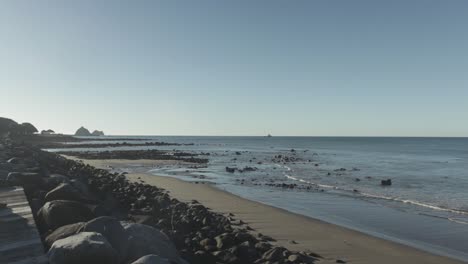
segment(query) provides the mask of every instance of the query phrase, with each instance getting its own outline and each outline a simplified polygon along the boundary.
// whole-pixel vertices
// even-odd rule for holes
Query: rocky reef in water
[[[177,151],[151,150],[135,150],[101,151],[71,151],[62,150],[55,153],[57,153],[82,159],[93,159],[91,160],[100,159],[120,159],[137,160],[141,159],[158,160],[176,160],[185,162],[198,163],[208,163],[208,159],[204,158],[197,158],[197,156],[203,155],[199,153],[192,153]],[[207,153],[202,153],[205,155]]]

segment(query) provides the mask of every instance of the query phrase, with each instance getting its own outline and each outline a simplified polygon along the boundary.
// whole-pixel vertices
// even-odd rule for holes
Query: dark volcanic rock
[[[220,235],[215,237],[217,249],[224,249],[229,247],[234,244],[234,239],[232,234],[228,233],[224,233]]]
[[[59,174],[53,174],[51,175],[45,179],[45,181],[47,185],[50,190],[58,186],[59,184],[64,183],[70,183],[70,179],[66,176]]]
[[[113,248],[117,250],[121,260],[126,259],[127,253],[128,243],[129,237],[122,226],[120,222],[114,218],[106,216],[102,216],[89,221],[82,226],[80,232],[94,232],[102,234],[109,242]]]
[[[282,259],[283,255],[283,253],[286,249],[282,247],[274,247],[263,254],[262,258],[266,260],[275,261]]]
[[[227,172],[232,173],[233,173],[238,169],[234,167],[233,168],[229,167],[228,167],[225,168]]]
[[[86,201],[90,199],[87,198],[80,192],[70,184],[66,183],[61,183],[55,188],[50,191],[46,194],[45,199],[46,201],[61,200]]]
[[[237,246],[233,252],[234,253],[241,259],[246,260],[249,262],[252,262],[259,257],[259,254],[256,249],[251,242],[247,241],[246,241]]]
[[[271,249],[272,245],[269,243],[263,242],[259,242],[255,244],[255,248],[259,251],[263,253]]]
[[[168,260],[159,256],[152,254],[153,255],[148,255],[144,256],[133,262],[130,264],[170,264],[172,263]]]
[[[11,158],[6,162],[9,163],[13,164],[17,164],[21,163],[21,159],[14,157],[12,158]]]
[[[94,218],[95,216],[88,206],[84,204],[75,201],[61,200],[56,200],[48,202],[39,210],[38,215],[39,220],[42,225],[48,229],[54,230],[59,227],[66,225],[75,223],[88,221]]]
[[[117,252],[112,247],[105,237],[100,234],[91,232],[82,232],[57,241],[54,243],[48,253],[50,264],[81,264],[85,263],[114,264],[118,262]]]
[[[176,249],[172,243],[166,235],[158,230],[152,227],[146,225],[138,224],[128,223],[123,225],[126,233],[129,237],[128,246],[129,244],[127,261],[134,261],[143,256],[153,254],[157,255],[179,264],[186,263],[185,261],[180,258]]]
[[[224,263],[231,264],[235,264],[239,263],[240,264],[239,260],[236,255],[235,255],[229,251],[225,250],[221,251],[217,251],[212,254],[216,257],[216,258]]]
[[[11,184],[18,185],[38,185],[42,184],[43,180],[42,176],[38,173],[24,172],[10,172],[7,177],[7,181]]]
[[[381,185],[384,186],[391,186],[392,184],[392,180],[390,179],[386,179],[388,180],[381,180]]]
[[[58,228],[46,237],[45,242],[47,247],[51,247],[54,242],[61,239],[74,235],[78,233],[85,223],[83,222],[78,222],[80,223],[76,223],[62,226]]]

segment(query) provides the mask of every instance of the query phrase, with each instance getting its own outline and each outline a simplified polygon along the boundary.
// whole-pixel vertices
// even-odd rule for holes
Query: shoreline
[[[36,231],[41,237],[41,241],[50,263],[75,263],[77,258],[93,263],[117,263],[134,264],[156,258],[157,262],[180,264],[212,264],[219,263],[232,264],[255,263],[259,264],[278,263],[316,263],[321,257],[314,253],[299,252],[271,244],[272,238],[266,235],[252,233],[248,225],[234,218],[231,214],[225,215],[213,211],[196,201],[184,202],[177,199],[166,190],[153,185],[130,181],[123,173],[115,173],[108,170],[97,168],[86,163],[41,150],[31,145],[6,139],[0,142],[0,169],[6,169],[7,175],[0,175],[0,186],[12,187],[19,186],[23,187],[37,227]],[[10,210],[16,204],[8,202],[0,205]],[[18,229],[9,229],[9,233],[14,234]],[[22,252],[29,250],[22,246]],[[337,259],[336,263],[346,263]],[[5,254],[0,254],[3,261]],[[5,253],[5,246],[1,251]]]
[[[395,242],[326,222],[255,201],[249,200],[207,184],[197,184],[168,176],[157,176],[147,173],[130,173],[125,176],[132,181],[143,181],[148,184],[164,188],[175,198],[185,201],[196,200],[217,212],[228,213],[233,213],[235,217],[247,223],[258,232],[267,234],[278,240],[277,244],[297,251],[312,251],[323,256],[322,263],[334,263],[334,259],[341,259],[351,263],[405,263],[465,263],[460,260],[438,255]],[[160,165],[162,161],[114,160],[82,160],[86,163],[99,168],[106,169],[121,165]]]

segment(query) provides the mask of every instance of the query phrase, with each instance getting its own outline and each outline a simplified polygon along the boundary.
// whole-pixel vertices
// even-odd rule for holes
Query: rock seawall
[[[320,257],[314,253],[293,252],[285,248],[275,246],[270,242],[274,239],[264,235],[253,235],[251,228],[230,216],[223,215],[212,211],[196,201],[185,203],[173,198],[163,189],[143,183],[129,182],[123,174],[116,174],[65,158],[56,154],[42,151],[34,146],[18,143],[5,138],[0,145],[0,185],[20,185],[24,187],[49,256],[50,263],[75,263],[76,258],[81,258],[81,262],[98,263],[218,263],[240,264],[247,263],[312,263]]]

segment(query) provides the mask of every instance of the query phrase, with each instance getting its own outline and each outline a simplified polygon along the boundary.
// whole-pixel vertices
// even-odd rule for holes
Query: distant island
[[[91,133],[89,130],[82,126],[75,132],[75,136],[103,136],[105,135],[103,131],[95,130]]]

